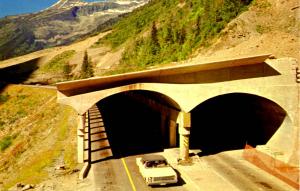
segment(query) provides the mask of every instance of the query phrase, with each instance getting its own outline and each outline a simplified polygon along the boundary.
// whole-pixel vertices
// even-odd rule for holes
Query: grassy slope
[[[62,53],[57,55],[49,61],[49,62],[42,66],[41,70],[46,73],[48,73],[47,72],[56,74],[59,73],[59,74],[61,73],[67,75],[70,73],[69,63],[68,63],[70,59],[76,53],[74,50],[71,50],[63,52]]]
[[[195,49],[201,46],[207,46],[211,39],[215,38],[226,25],[230,21],[243,11],[247,9],[247,5],[252,1],[232,0],[153,0],[148,4],[130,14],[113,27],[113,32],[109,34],[106,38],[98,43],[110,44],[114,48],[125,46],[125,51],[122,57],[121,63],[113,73],[119,73],[144,69],[151,66],[166,63],[183,60],[187,59]]]
[[[43,64],[36,70],[34,72],[31,76],[32,78],[36,78],[36,81],[40,81],[44,84],[53,84],[60,81],[66,81],[70,79],[72,79],[73,75],[70,75],[72,71],[75,66],[71,66],[70,64],[70,60],[76,55],[76,51],[74,50],[66,50],[56,55],[51,59],[47,62]]]
[[[55,162],[61,158],[67,167],[71,170],[76,167],[76,114],[71,108],[57,104],[56,101],[56,90],[36,88],[27,87],[15,85],[10,85],[4,89],[1,94],[0,105],[0,109],[1,113],[0,118],[1,123],[0,132],[0,142],[10,135],[12,141],[9,147],[0,152],[0,190],[5,190],[14,185],[18,182],[35,184],[46,179],[50,175],[49,170],[54,168]]]

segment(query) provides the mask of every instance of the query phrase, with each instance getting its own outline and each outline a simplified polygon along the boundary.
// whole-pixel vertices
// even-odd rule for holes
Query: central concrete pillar
[[[189,160],[189,139],[191,123],[191,117],[190,113],[180,112],[179,116],[178,117],[179,130],[180,140],[180,160],[187,161]]]
[[[83,163],[84,161],[84,131],[85,127],[86,113],[82,114],[84,115],[78,115],[78,119],[77,136],[77,155],[78,163]]]

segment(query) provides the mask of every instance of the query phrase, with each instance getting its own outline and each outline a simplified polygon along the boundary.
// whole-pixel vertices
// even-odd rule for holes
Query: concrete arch
[[[287,112],[281,104],[282,103],[278,103],[278,99],[277,101],[276,98],[267,96],[264,94],[256,91],[250,90],[248,91],[223,91],[219,93],[211,95],[208,96],[201,99],[201,102],[198,103],[198,105],[212,99],[223,96],[234,94],[247,95],[263,99],[267,100],[273,103],[284,110],[286,112]],[[194,109],[193,107],[191,110]],[[195,107],[197,106],[196,104]]]
[[[280,87],[271,87],[270,89],[252,86],[252,87],[246,86],[248,87],[242,86],[233,86],[229,83],[230,84],[226,84],[218,86],[217,85],[211,86],[198,86],[200,87],[186,85],[186,86],[182,91],[186,92],[184,100],[178,101],[183,109],[187,112],[191,111],[194,108],[199,104],[214,97],[220,96],[222,95],[238,93],[243,94],[248,94],[258,96],[269,100],[275,103],[286,110],[287,113],[291,113],[291,118],[292,120],[296,117],[292,115],[292,111],[294,111],[293,105],[290,103],[297,103],[297,89],[294,89],[294,87],[283,89],[279,86]],[[282,96],[281,95],[287,91],[291,92],[290,100]]]
[[[153,90],[151,90],[144,88],[140,88],[142,89],[136,89],[124,90],[117,92],[114,93],[99,100],[99,102],[112,96],[114,96],[118,94],[139,94],[139,95],[143,94],[143,92],[149,96],[150,96],[150,97],[146,97],[151,100],[151,96],[154,100],[151,101],[156,101],[161,102],[157,104],[164,104],[172,109],[180,111],[180,105],[173,99],[169,96],[161,92]]]
[[[113,95],[124,92],[140,90],[143,91],[148,91],[153,92],[164,95],[164,96],[170,100],[175,107],[180,111],[181,107],[179,103],[180,99],[176,99],[176,97],[174,97],[173,91],[167,91],[164,87],[159,84],[157,85],[149,83],[136,83],[138,84],[133,84],[119,87],[102,90],[77,95],[69,97],[62,96],[58,95],[60,104],[61,103],[73,107],[78,113],[79,114],[83,114],[90,108],[101,100]]]
[[[228,139],[234,139],[235,133],[237,134],[240,140],[246,142],[238,144],[244,144],[248,141],[248,144],[255,144],[251,146],[263,145],[278,153],[282,153],[280,157],[285,162],[289,162],[289,159],[292,157],[295,143],[292,121],[287,111],[277,103],[265,97],[253,94],[237,92],[227,93],[212,97],[202,102],[191,110],[192,116],[192,121],[194,116],[199,115],[195,118],[201,118],[201,113],[204,118],[209,118],[208,113],[216,115],[214,117],[217,122],[211,124],[211,128],[213,128],[215,123],[220,126],[221,138],[217,136],[215,141],[218,142],[217,139],[221,139],[229,144],[237,144]],[[252,129],[248,127],[248,131],[253,135],[245,134],[243,127],[243,121],[246,127],[252,125],[253,125]],[[225,132],[228,130],[224,129],[228,124],[232,125],[232,132]],[[193,136],[193,129],[198,128],[193,125],[193,121],[192,123],[191,136]],[[237,149],[238,145],[233,145],[231,149]],[[204,119],[203,126],[208,123]],[[211,146],[212,147],[216,146],[213,142]],[[253,121],[247,121],[251,117]],[[215,133],[212,131],[208,131],[208,133]],[[219,114],[226,115],[220,117]],[[199,124],[199,122],[194,124],[194,125]],[[244,114],[250,116],[243,116]],[[224,138],[223,136],[230,136]],[[199,107],[203,107],[200,110]],[[230,108],[224,108],[226,107],[232,107]],[[240,111],[234,111],[235,109]],[[236,125],[240,125],[240,128]],[[263,129],[257,129],[258,127]],[[216,127],[215,131],[218,131]]]

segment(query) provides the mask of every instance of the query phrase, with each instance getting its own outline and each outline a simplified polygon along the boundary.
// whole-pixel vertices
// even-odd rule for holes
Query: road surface
[[[139,172],[138,168],[135,162],[135,158],[140,157],[137,155],[135,156],[130,156],[125,158],[117,159],[110,159],[99,163],[93,164],[90,173],[90,177],[94,178],[94,183],[95,183],[94,187],[96,191],[104,190],[107,191],[140,191],[138,190],[149,191],[153,190],[160,191],[188,191],[187,186],[181,178],[180,178],[178,183],[174,185],[158,186],[151,187],[146,185],[142,177]]]

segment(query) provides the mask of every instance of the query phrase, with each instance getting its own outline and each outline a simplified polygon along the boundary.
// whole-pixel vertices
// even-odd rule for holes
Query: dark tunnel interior
[[[190,148],[195,149],[200,149],[202,152],[198,155],[206,155],[218,153],[224,151],[239,149],[243,149],[246,144],[253,146],[264,144],[268,141],[281,125],[287,113],[277,104],[267,99],[257,96],[248,94],[236,93],[218,96],[210,99],[202,103],[191,111],[191,123]]]
[[[101,112],[110,144],[114,157],[120,157],[132,155],[156,152],[162,151],[164,147],[166,137],[164,137],[162,128],[161,127],[161,115],[158,111],[154,111],[150,106],[136,99],[142,96],[155,99],[149,92],[133,91],[129,93],[120,93],[106,98],[100,101],[97,105]]]

